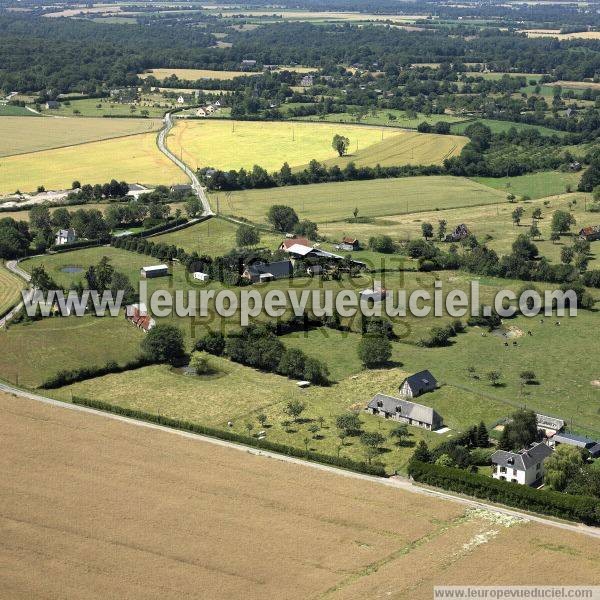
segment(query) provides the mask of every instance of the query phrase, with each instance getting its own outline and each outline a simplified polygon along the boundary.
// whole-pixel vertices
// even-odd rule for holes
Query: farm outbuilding
[[[435,390],[437,386],[437,381],[433,375],[427,370],[423,370],[404,379],[400,387],[400,391],[403,396],[412,397],[416,397],[428,392]]]
[[[164,264],[159,265],[147,266],[141,268],[140,272],[140,276],[144,278],[152,278],[165,276],[169,276],[169,269],[168,265]]]
[[[369,403],[365,410],[371,414],[383,416],[386,419],[391,419],[433,431],[439,429],[443,426],[443,419],[433,408],[403,399],[390,396],[383,394],[376,394]]]

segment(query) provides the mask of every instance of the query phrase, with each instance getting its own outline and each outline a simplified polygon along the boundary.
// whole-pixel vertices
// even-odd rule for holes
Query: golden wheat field
[[[0,465],[4,475],[0,482],[2,537],[0,544],[3,596],[13,598],[49,597],[163,599],[184,597],[306,600],[310,598],[352,599],[369,598],[430,599],[435,584],[592,584],[600,579],[599,540],[435,498],[407,493],[374,483],[123,423],[0,394]]]

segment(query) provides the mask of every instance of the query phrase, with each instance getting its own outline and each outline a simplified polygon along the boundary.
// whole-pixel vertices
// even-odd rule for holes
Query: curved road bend
[[[329,466],[230,442],[202,435],[175,429],[135,419],[82,406],[56,400],[22,390],[0,382],[0,391],[17,396],[40,402],[64,409],[86,413],[144,428],[157,430],[193,440],[212,444],[260,456],[332,473],[336,475],[354,479],[365,480],[375,484],[400,489],[406,492],[439,498],[461,504],[471,508],[477,508],[576,533],[600,539],[600,528],[573,523],[556,521],[540,516],[528,514],[513,509],[500,507],[470,498],[456,496],[439,490],[422,487],[403,477],[381,478],[345,470]]]
[[[203,204],[203,216],[210,216],[214,215],[206,195],[205,191],[193,170],[191,169],[181,160],[169,150],[166,144],[166,140],[169,133],[173,126],[173,122],[171,113],[167,113],[164,118],[165,125],[159,132],[157,139],[157,144],[160,151],[164,154],[182,170],[191,181],[193,190]]]
[[[6,267],[7,269],[21,278],[26,282],[30,282],[31,276],[27,273],[18,266],[18,260],[6,261]],[[4,327],[23,307],[23,302],[21,301],[8,312],[4,317],[0,319],[0,328]],[[33,289],[28,289],[27,294],[28,300],[33,293]]]

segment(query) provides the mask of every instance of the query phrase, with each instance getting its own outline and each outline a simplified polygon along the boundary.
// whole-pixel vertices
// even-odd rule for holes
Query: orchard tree
[[[574,217],[571,213],[567,211],[558,210],[553,213],[551,224],[551,228],[553,232],[558,232],[559,234],[563,234],[569,232],[572,225],[576,225],[576,221]]]
[[[427,240],[433,237],[434,232],[433,227],[431,223],[425,222],[427,223],[422,223],[421,228],[423,237]]]
[[[333,136],[332,145],[333,149],[337,151],[340,157],[344,156],[349,148],[350,142],[349,138],[337,134]]]
[[[255,227],[245,224],[241,224],[238,228],[236,232],[236,242],[238,246],[252,246],[258,244],[260,241],[260,237],[259,230]]]

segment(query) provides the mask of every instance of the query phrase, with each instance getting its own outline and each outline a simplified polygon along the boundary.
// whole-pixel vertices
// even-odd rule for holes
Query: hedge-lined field
[[[21,297],[20,291],[24,286],[24,282],[20,278],[13,274],[5,268],[4,264],[0,260],[0,316],[1,316],[14,305],[18,303]]]

